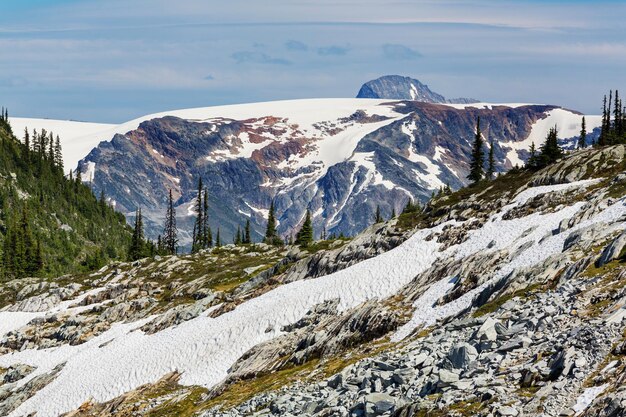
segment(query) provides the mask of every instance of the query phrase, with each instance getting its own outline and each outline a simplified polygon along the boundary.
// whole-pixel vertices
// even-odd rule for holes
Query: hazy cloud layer
[[[617,1],[406,0],[387,2],[376,0],[316,0],[274,0],[266,2],[239,0],[209,5],[205,0],[178,0],[174,6],[170,0],[25,0],[4,5],[0,18],[0,101],[16,115],[119,122],[148,113],[175,108],[290,98],[354,96],[363,82],[385,74],[401,74],[416,77],[447,97],[469,96],[491,101],[542,102],[562,105],[598,114],[601,95],[610,88],[623,87],[626,82],[626,29],[623,24],[626,5]]]

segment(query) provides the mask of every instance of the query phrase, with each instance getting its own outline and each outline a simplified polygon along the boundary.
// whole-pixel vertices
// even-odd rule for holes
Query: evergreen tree
[[[241,230],[240,226],[238,226],[237,231],[234,238],[234,244],[237,245],[241,245],[242,241],[242,237]]]
[[[380,207],[378,204],[376,209],[374,223],[380,223],[384,221],[384,220],[382,217]]]
[[[391,219],[393,219],[397,217],[395,207],[392,207],[392,210]]]
[[[128,252],[128,257],[129,261],[134,261],[143,258],[145,255],[146,243],[144,237],[142,216],[141,209],[137,209],[136,213],[132,236],[131,241]]]
[[[276,226],[275,209],[274,200],[272,200],[270,206],[267,223],[265,237],[265,242],[269,244],[277,245],[282,243],[277,233]]]
[[[209,215],[208,217],[209,208],[208,191],[205,187],[204,193],[203,204],[203,223],[202,227],[203,241],[203,246],[206,250],[206,248],[212,247],[213,243],[212,233],[211,229],[209,225]]]
[[[553,128],[551,128],[544,143],[541,148],[540,154],[538,158],[539,163],[539,167],[544,167],[551,164],[555,162],[563,156],[563,152],[558,143],[557,128],[556,126]]]
[[[527,168],[533,169],[537,168],[538,164],[537,154],[535,144],[533,141],[531,144],[531,146],[529,151],[530,155],[526,165]]]
[[[168,205],[166,214],[166,218],[163,236],[163,245],[165,252],[170,255],[174,255],[177,253],[178,243],[177,231],[176,222],[176,214],[174,205],[173,198],[172,190],[170,188],[169,192]]]
[[[490,147],[488,155],[488,166],[486,174],[486,178],[489,180],[493,179],[495,172],[494,148],[494,143],[492,138],[490,141]]]
[[[484,152],[483,151],[483,141],[482,134],[480,128],[480,117],[477,118],[476,133],[471,154],[470,171],[467,177],[473,184],[477,184],[483,177]]]
[[[196,201],[195,206],[195,210],[197,214],[196,220],[194,224],[192,240],[192,253],[195,253],[204,248],[205,248],[206,237],[205,234],[204,208],[203,199],[203,188],[202,179],[200,176],[198,183],[198,188]]]
[[[244,232],[244,236],[243,243],[246,244],[252,244],[251,237],[250,220],[248,219],[247,218]]]
[[[584,115],[582,118],[581,129],[579,138],[578,143],[578,148],[581,149],[586,147],[586,138],[587,134],[586,127],[586,121]]]
[[[314,234],[310,212],[308,209],[306,213],[304,222],[301,228],[298,232],[296,236],[296,244],[302,247],[306,247],[313,243]]]
[[[218,226],[216,237],[215,246],[218,248],[222,246],[221,238],[220,233],[220,229]]]
[[[597,143],[598,146],[605,146],[607,143],[607,137],[609,129],[609,125],[607,111],[607,98],[604,94],[603,105],[602,120],[601,127],[601,131]]]
[[[62,149],[59,136],[57,134],[54,149],[54,165],[58,168],[59,172],[63,172],[64,171],[63,160]]]

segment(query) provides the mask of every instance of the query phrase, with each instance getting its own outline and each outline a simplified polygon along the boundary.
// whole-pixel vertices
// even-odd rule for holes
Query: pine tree
[[[301,228],[298,232],[296,236],[296,244],[302,247],[306,247],[313,243],[314,234],[310,212],[308,209],[306,213],[304,222]]]
[[[237,245],[241,245],[242,241],[242,237],[241,230],[240,226],[238,226],[237,231],[234,238],[234,244]]]
[[[30,145],[31,147],[30,140],[30,135],[28,129],[29,128],[25,128],[24,135],[24,142],[26,154],[26,158],[27,162],[29,161]]]
[[[489,180],[493,179],[495,172],[494,148],[494,143],[492,138],[490,141],[490,147],[488,155],[488,166],[486,174],[486,178]]]
[[[392,210],[391,219],[393,219],[397,217],[395,207],[392,207]]]
[[[607,142],[607,138],[609,127],[607,112],[607,98],[604,94],[603,105],[602,120],[601,127],[601,131],[597,143],[598,146],[605,146]]]
[[[382,217],[380,207],[378,204],[376,209],[374,223],[380,223],[384,221],[384,220]]]
[[[195,206],[195,210],[197,214],[196,220],[194,224],[192,242],[192,253],[195,253],[204,248],[206,239],[204,227],[205,223],[204,221],[204,217],[203,190],[202,178],[200,176],[198,183],[198,188],[196,201]]]
[[[101,211],[101,215],[106,217],[106,213],[107,205],[104,190],[101,190],[99,201],[99,206]]]
[[[244,236],[243,243],[246,244],[252,244],[251,237],[250,220],[248,219],[247,218],[246,223],[244,230]]]
[[[533,142],[532,141],[531,146],[529,152],[530,154],[529,158],[526,164],[526,168],[533,169],[537,168],[538,164],[536,149],[535,143]]]
[[[203,223],[202,227],[203,241],[203,246],[205,249],[213,246],[213,242],[212,233],[211,229],[209,225],[209,208],[208,191],[205,187],[204,193],[203,204]]]
[[[143,258],[145,255],[145,249],[146,243],[144,238],[143,229],[143,223],[141,209],[137,209],[136,213],[131,242],[128,252],[128,257],[129,261],[134,261]]]
[[[270,206],[267,223],[265,237],[265,242],[269,244],[273,244],[275,245],[281,243],[280,239],[277,234],[276,226],[275,209],[274,200],[272,200]]]
[[[222,246],[221,238],[220,233],[220,229],[218,226],[216,237],[215,246],[218,248]]]
[[[483,168],[484,160],[483,143],[482,134],[480,128],[480,117],[477,118],[476,133],[471,154],[470,171],[467,177],[473,184],[477,184],[483,177]]]
[[[57,134],[54,149],[54,163],[61,173],[64,171],[63,160],[62,149],[59,136]]]
[[[578,148],[581,149],[586,147],[586,138],[587,134],[586,129],[586,121],[584,115],[582,118],[581,129],[579,138],[578,143]]]
[[[168,205],[166,215],[166,219],[163,236],[163,246],[166,253],[170,255],[175,255],[177,252],[178,242],[176,222],[176,214],[173,201],[173,196],[171,188],[169,191]]]
[[[551,164],[555,162],[563,156],[563,152],[558,143],[558,131],[556,126],[553,128],[551,128],[545,141],[541,148],[540,154],[538,157],[539,167],[544,167]]]

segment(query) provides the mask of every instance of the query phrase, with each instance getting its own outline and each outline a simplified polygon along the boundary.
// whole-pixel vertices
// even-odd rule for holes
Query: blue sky
[[[419,79],[447,97],[471,97],[494,102],[536,102],[558,104],[589,113],[598,113],[602,94],[610,88],[626,87],[626,3],[621,1],[457,0],[256,0],[173,0],[4,0],[0,22],[0,102],[16,115],[110,122],[121,122],[144,114],[170,109],[279,99],[354,96],[363,82],[384,74],[405,74]]]

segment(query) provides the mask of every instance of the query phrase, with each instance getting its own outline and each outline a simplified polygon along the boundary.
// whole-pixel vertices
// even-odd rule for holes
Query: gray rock
[[[596,262],[596,266],[599,267],[604,265],[614,260],[619,258],[622,254],[626,245],[626,231],[624,231],[616,238],[606,247],[604,249],[600,257]]]
[[[448,359],[454,368],[466,369],[471,362],[477,359],[478,353],[476,349],[471,345],[467,343],[463,343],[453,346],[453,347],[448,355]]]

